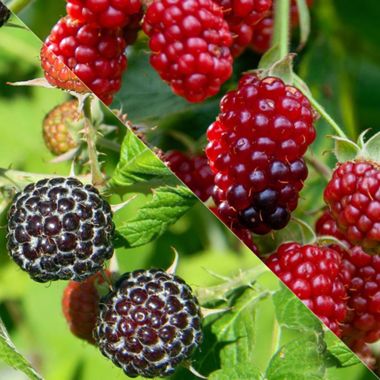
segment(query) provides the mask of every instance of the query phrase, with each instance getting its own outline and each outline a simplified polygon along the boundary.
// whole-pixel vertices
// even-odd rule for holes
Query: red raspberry
[[[112,103],[112,96],[121,88],[121,76],[127,65],[127,60],[124,52],[126,45],[121,29],[110,30],[91,25],[78,22],[67,16],[58,21],[42,48],[41,55],[42,66],[46,78],[51,85],[67,90],[83,93],[89,92],[88,88],[107,104]]]
[[[357,355],[360,359],[369,369],[374,370],[376,369],[377,365],[377,360],[369,345],[364,342],[360,341],[352,347],[351,348]]]
[[[348,312],[343,329],[343,339],[353,348],[359,341],[371,343],[377,341],[380,337],[380,257],[367,255],[359,246],[351,246],[349,253],[336,244],[332,247],[340,253],[344,263],[348,295]],[[349,245],[343,235],[338,229],[335,221],[327,210],[318,220],[316,226],[317,233],[321,235],[328,235],[333,236]]]
[[[66,0],[67,4],[66,9],[68,14],[72,19],[77,20],[83,23],[93,23],[102,28],[119,28],[128,25],[131,21],[131,17],[137,14],[141,11],[141,0]]]
[[[269,16],[264,18],[253,27],[252,34],[251,43],[250,45],[252,49],[258,53],[262,54],[266,52],[270,47],[272,37],[273,33],[274,23],[274,16],[272,11]],[[292,28],[296,28],[299,23],[299,17],[298,10],[296,2],[292,0],[291,5],[291,24]],[[308,7],[311,7],[313,3],[313,0],[307,0]]]
[[[232,43],[232,36],[224,19],[222,11],[212,0],[155,0],[148,8],[143,21],[143,29],[150,38],[149,46],[152,52],[150,60],[152,65],[164,81],[168,82],[175,93],[186,98],[189,102],[199,102],[219,92],[221,85],[232,75],[232,56],[229,48]]]
[[[324,198],[332,213],[333,218],[336,220],[339,230],[343,232],[346,239],[353,245],[360,245],[364,251],[370,254],[380,254],[380,167],[377,163],[361,160],[346,162],[338,165],[333,174],[332,178],[325,189]]]
[[[342,269],[343,264],[340,254],[336,251],[330,248],[313,245],[307,245],[303,246],[297,243],[285,243],[278,248],[277,252],[270,256],[266,263],[271,270],[302,300],[304,304],[316,314],[337,336],[341,336],[342,331],[340,326],[346,317],[347,309],[346,299],[347,295],[344,284],[340,274]]]
[[[257,76],[249,74],[241,79],[237,90],[229,92],[221,101],[221,112],[216,122],[209,127],[207,134],[209,142],[206,151],[211,167],[215,174],[215,185],[213,197],[218,207],[218,212],[228,225],[240,224],[258,234],[264,234],[273,229],[277,230],[285,227],[290,219],[290,214],[297,206],[300,191],[308,172],[302,157],[309,145],[315,139],[315,131],[313,125],[315,114],[309,102],[299,90],[282,82],[279,78],[270,77],[260,80]]]
[[[62,310],[71,332],[80,339],[84,339],[90,343],[95,345],[95,340],[93,336],[93,331],[95,327],[99,312],[99,307],[100,295],[97,286],[104,284],[104,277],[99,273],[98,273],[81,282],[70,281],[64,290],[62,301]],[[110,277],[110,272],[107,271],[105,276]]]
[[[272,0],[215,0],[215,2],[221,6],[223,10],[225,18],[233,35],[234,39],[233,44],[231,49],[233,56],[239,55],[251,42],[253,34],[253,27],[271,11],[272,5]]]
[[[212,194],[214,183],[214,176],[209,166],[208,161],[205,155],[198,155],[190,156],[178,151],[172,151],[165,154],[164,159],[171,170],[204,202],[209,199]]]

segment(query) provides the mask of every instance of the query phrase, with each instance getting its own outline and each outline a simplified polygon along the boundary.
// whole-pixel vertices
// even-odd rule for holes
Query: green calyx
[[[343,162],[357,160],[364,160],[374,162],[380,165],[380,132],[376,133],[365,142],[365,138],[369,130],[365,130],[359,137],[356,143],[346,138],[334,136],[335,144],[334,152],[338,162]]]

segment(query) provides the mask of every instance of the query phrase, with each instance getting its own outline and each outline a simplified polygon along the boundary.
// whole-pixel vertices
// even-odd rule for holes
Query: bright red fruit
[[[359,342],[366,343],[371,343],[377,341],[380,337],[380,257],[367,255],[359,246],[350,246],[342,233],[338,229],[336,223],[329,212],[327,210],[318,220],[316,226],[316,230],[319,235],[329,235],[335,237],[346,244],[350,247],[349,251],[344,250],[338,245],[333,245],[333,248],[340,253],[344,263],[348,297],[348,313],[343,326],[343,340],[353,348],[357,346]]]
[[[272,4],[272,0],[216,0],[214,1],[222,7],[225,18],[234,37],[232,48],[231,48],[233,56],[239,55],[250,43],[252,39],[254,26],[271,12]]]
[[[332,216],[337,223],[338,228],[344,235],[346,240],[353,245],[360,245],[364,251],[370,254],[380,254],[380,167],[377,163],[363,160],[358,160],[338,164],[324,192],[324,198],[331,211]]]
[[[69,16],[73,19],[86,23],[92,23],[102,28],[117,28],[124,27],[130,23],[132,17],[140,12],[142,6],[140,0],[66,0],[67,4],[66,9]]]
[[[152,52],[150,62],[162,79],[168,83],[176,94],[186,98],[189,102],[199,102],[218,93],[221,86],[232,74],[232,59],[230,48],[232,41],[232,36],[224,19],[221,8],[211,0],[155,0],[148,8],[143,21],[143,29],[150,39],[149,46]]]
[[[127,59],[124,53],[126,43],[121,29],[102,29],[96,26],[78,22],[67,16],[58,21],[47,38],[41,50],[41,62],[46,78],[51,85],[67,90],[82,93],[92,91],[103,101],[107,104],[111,104],[113,95],[121,88],[121,77],[127,65]]]
[[[272,254],[266,262],[269,268],[303,301],[305,305],[317,315],[325,324],[329,328],[338,336],[342,335],[341,325],[346,318],[347,310],[347,305],[346,301],[347,297],[344,281],[341,276],[343,265],[341,255],[336,251],[330,248],[313,245],[301,245],[297,243],[285,243],[280,246],[276,253]]]
[[[306,150],[315,138],[315,130],[313,124],[316,116],[309,102],[303,94],[296,88],[285,84],[280,78],[268,77],[261,80],[257,76],[250,74],[245,76],[239,81],[238,89],[227,93],[220,103],[221,111],[216,122],[209,127],[207,134],[209,142],[206,151],[211,167],[215,174],[215,185],[213,197],[218,207],[218,212],[228,225],[240,225],[256,233],[261,234],[284,228],[289,221],[291,212],[297,207],[299,193],[302,188],[308,172],[303,156]]]

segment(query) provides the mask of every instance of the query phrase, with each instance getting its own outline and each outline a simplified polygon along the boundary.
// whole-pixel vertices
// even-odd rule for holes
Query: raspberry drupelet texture
[[[351,246],[346,240],[344,236],[338,229],[335,221],[327,210],[318,220],[316,226],[316,230],[319,235],[329,235],[334,237],[345,243],[350,247],[348,251],[343,249],[338,245],[331,246],[341,254],[345,268],[348,298],[348,312],[343,327],[343,332],[342,339],[352,348],[356,347],[360,342],[365,343],[372,343],[376,341],[380,338],[380,256],[371,256],[365,253],[360,246]]]
[[[78,110],[78,100],[70,100],[53,108],[45,117],[43,123],[43,136],[46,145],[51,152],[56,155],[61,155],[78,146],[78,143],[73,130],[72,131],[72,126],[77,123],[84,117]]]
[[[127,59],[124,53],[126,45],[122,29],[103,29],[93,24],[88,24],[74,20],[67,16],[58,21],[43,45],[41,52],[41,62],[47,81],[52,85],[66,90],[84,93],[92,91],[106,104],[110,104],[114,94],[120,90],[122,74],[127,66]]]
[[[205,155],[188,155],[178,151],[171,151],[165,154],[164,159],[166,163],[173,172],[204,202],[211,197],[214,185],[214,175],[209,166],[208,161]]]
[[[99,273],[98,273],[81,282],[70,281],[64,290],[62,301],[62,310],[71,332],[79,338],[85,340],[91,344],[95,344],[93,333],[99,313],[99,309],[100,295],[97,287],[103,285],[104,287],[104,277]],[[110,272],[106,271],[105,275],[110,278]]]
[[[132,18],[141,11],[142,5],[140,0],[66,0],[67,2],[66,10],[68,15],[73,19],[87,24],[92,23],[102,28],[108,28],[108,29],[124,27],[130,23]]]
[[[162,79],[168,83],[176,94],[186,98],[189,102],[199,102],[218,93],[221,86],[232,74],[232,59],[230,48],[232,41],[232,36],[224,19],[222,9],[211,0],[155,0],[148,8],[143,21],[143,29],[150,39],[149,46],[152,52],[150,62]]]
[[[104,262],[113,255],[113,236],[114,228],[111,209],[108,203],[102,199],[97,190],[92,185],[84,185],[78,180],[74,178],[54,178],[41,180],[28,186],[22,191],[16,195],[10,208],[8,218],[8,251],[13,260],[36,281],[41,282],[63,279],[71,279],[77,281],[81,281],[102,269]]]
[[[241,79],[237,90],[227,93],[221,102],[221,111],[216,122],[209,127],[207,134],[209,142],[206,151],[211,167],[215,174],[215,184],[213,197],[218,208],[218,213],[229,226],[240,225],[258,234],[263,234],[284,228],[289,221],[291,212],[297,207],[299,193],[308,174],[307,166],[302,158],[306,150],[315,138],[315,130],[313,124],[316,116],[309,102],[303,94],[294,87],[284,84],[279,78],[267,77],[261,80],[256,75],[246,75]]]
[[[376,163],[362,160],[344,162],[338,165],[324,192],[324,198],[331,211],[332,216],[335,220],[339,229],[344,235],[346,240],[352,244],[361,246],[366,253],[373,254],[380,254],[380,165]]]
[[[347,296],[344,281],[341,277],[342,265],[343,267],[342,259],[339,253],[331,248],[312,245],[308,245],[302,246],[297,243],[285,243],[280,246],[276,253],[272,254],[266,262],[269,268],[302,300],[304,304],[318,316],[337,336],[341,336],[341,325],[346,318],[347,310],[347,306],[346,302]]]
[[[95,338],[99,348],[103,354],[124,370],[129,377],[141,376],[150,378],[155,377],[164,377],[173,374],[176,368],[185,360],[190,358],[193,353],[199,346],[202,340],[200,308],[191,288],[180,278],[160,270],[140,270],[125,274],[116,282],[112,291],[100,301],[100,314],[95,332]]]
[[[251,42],[253,35],[253,29],[256,24],[271,13],[272,9],[272,0],[215,0],[215,2],[221,6],[224,14],[225,19],[233,36],[233,44],[231,48],[233,56],[239,55]]]
[[[4,25],[9,19],[11,15],[11,13],[7,7],[0,1],[0,27]]]

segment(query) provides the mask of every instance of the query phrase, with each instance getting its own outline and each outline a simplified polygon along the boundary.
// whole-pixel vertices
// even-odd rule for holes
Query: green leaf
[[[153,199],[139,209],[135,218],[122,225],[118,230],[118,234],[122,236],[128,243],[132,247],[143,245],[148,243],[162,235],[172,223],[173,224],[191,208],[195,203],[197,199],[189,189],[183,186],[172,187],[166,186],[153,190]]]
[[[266,371],[266,378],[269,380],[282,380],[286,379],[297,380],[311,380],[324,379],[325,371],[325,367],[323,354],[325,350],[325,346],[321,334],[314,334],[310,333],[305,335],[298,339],[291,341],[282,347],[272,358]]]
[[[212,325],[212,331],[216,336],[219,343],[225,344],[220,353],[220,357],[222,368],[231,368],[240,363],[251,363],[254,359],[253,354],[253,350],[255,343],[255,305],[262,299],[263,295],[251,288],[247,288],[240,297],[235,300],[232,306],[232,310],[226,313]]]
[[[30,379],[35,380],[41,380],[42,378],[31,366],[30,364],[17,350],[10,338],[0,318],[0,359],[10,366],[25,373]]]
[[[354,160],[357,156],[360,150],[360,148],[353,142],[347,139],[339,137],[334,137],[335,143],[335,147],[334,152],[336,157],[339,162],[344,162]]]
[[[170,181],[170,177],[174,177],[168,168],[153,154],[151,150],[142,143],[132,132],[128,132],[124,139],[121,150],[120,160],[112,177],[109,182],[109,186],[114,190],[120,193],[139,191],[146,191],[152,187],[152,182],[158,184],[166,183]],[[141,189],[135,186],[137,183],[144,187]]]
[[[378,132],[369,139],[365,144],[364,148],[365,158],[367,158],[377,162],[380,164],[380,132]]]
[[[264,379],[260,371],[254,365],[250,363],[241,364],[216,371],[210,374],[208,378],[210,380],[259,380]]]
[[[273,300],[277,319],[280,326],[293,330],[301,331],[320,332],[322,331],[321,323],[318,318],[314,316],[300,300],[296,297],[286,288],[282,286],[282,289],[276,292],[273,296]]]
[[[300,27],[300,44],[299,49],[301,49],[306,43],[309,37],[310,33],[310,15],[308,6],[306,0],[296,0],[299,17]]]
[[[361,362],[357,356],[343,343],[335,337],[334,333],[327,333],[325,339],[327,346],[327,354],[332,355],[338,362],[340,367],[347,367],[359,364]]]

